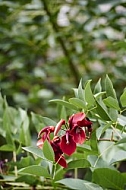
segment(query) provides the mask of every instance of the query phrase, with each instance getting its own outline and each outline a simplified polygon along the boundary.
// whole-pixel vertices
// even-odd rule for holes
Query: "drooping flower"
[[[74,140],[72,135],[71,135],[69,130],[65,132],[67,133],[61,137],[61,141],[60,145],[61,149],[63,152],[64,153],[70,156],[70,155],[74,153],[76,149],[76,144]]]
[[[48,126],[46,127],[45,127],[39,132],[38,137],[39,140],[37,142],[37,146],[40,148],[42,148],[45,140],[48,139],[46,140],[50,141],[50,135],[49,137],[50,133],[54,132],[55,127],[53,126]]]
[[[51,142],[51,145],[54,151],[55,157],[55,162],[56,162],[62,166],[62,167],[66,168],[67,167],[67,163],[64,156],[63,157],[63,153],[60,147],[60,138],[57,136],[55,136]]]

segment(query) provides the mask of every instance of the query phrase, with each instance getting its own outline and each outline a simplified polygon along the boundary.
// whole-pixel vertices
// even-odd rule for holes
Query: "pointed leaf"
[[[115,91],[113,87],[113,85],[109,77],[107,76],[109,75],[106,75],[105,84],[105,88],[107,96],[111,96],[112,98],[117,99]]]
[[[29,166],[25,168],[21,168],[23,169],[19,170],[19,173],[32,174],[33,175],[46,177],[50,177],[49,173],[48,172],[47,168],[41,166],[35,165],[31,165],[33,166]]]
[[[49,142],[47,140],[44,142],[43,149],[43,153],[46,158],[50,161],[54,161],[55,159],[54,152]]]
[[[80,99],[76,98],[71,98],[70,97],[69,102],[79,108],[85,109],[84,108],[86,107],[86,103]]]
[[[124,108],[126,105],[126,88],[120,98],[121,103]]]
[[[90,86],[91,80],[89,80],[86,85],[85,88],[85,96],[86,102],[90,105],[94,105],[95,101],[92,91]]]
[[[70,109],[77,110],[79,109],[72,104],[64,100],[56,99],[53,100],[50,100],[50,102],[52,102],[57,103],[66,107]]]
[[[102,89],[101,84],[101,77],[96,84],[94,90],[94,94],[100,93]]]
[[[2,146],[0,146],[0,151],[14,151],[15,150],[13,146],[10,144],[6,144]]]
[[[96,103],[97,107],[96,110],[98,114],[102,119],[107,121],[111,120],[111,119],[109,115],[102,105],[103,104],[100,104],[97,100]]]
[[[103,102],[109,107],[114,108],[118,110],[120,110],[120,109],[117,99],[115,99],[110,96],[103,100]]]
[[[41,149],[39,148],[36,147],[38,146],[32,147],[34,146],[31,146],[27,147],[22,147],[22,149],[31,153],[34,155],[38,156],[39,158],[46,159],[44,156],[44,155]]]

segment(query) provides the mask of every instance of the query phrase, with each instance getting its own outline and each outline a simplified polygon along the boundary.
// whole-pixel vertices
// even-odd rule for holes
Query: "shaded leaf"
[[[110,164],[120,161],[126,160],[126,151],[120,150],[116,152],[113,157],[111,161],[110,160]]]
[[[125,179],[118,171],[107,168],[97,168],[99,169],[95,169],[93,173],[93,181],[98,184],[104,188],[107,188],[117,190],[124,190],[125,180]]]
[[[79,168],[86,168],[90,167],[90,163],[85,159],[77,159],[79,160],[75,160],[68,163],[68,169]]]
[[[126,105],[126,88],[120,98],[120,101],[123,107],[125,107]]]

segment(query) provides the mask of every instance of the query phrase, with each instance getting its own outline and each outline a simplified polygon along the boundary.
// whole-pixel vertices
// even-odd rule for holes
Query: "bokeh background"
[[[100,77],[104,78],[106,73],[108,73],[119,96],[126,83],[126,43],[125,39],[126,35],[126,0],[93,0],[24,0],[0,0],[0,88],[3,95],[5,95],[10,106],[26,108],[29,111],[33,111],[49,117],[55,117],[56,113],[54,105],[49,103],[50,99],[66,97],[67,98],[73,94],[72,88],[77,87],[81,78],[85,81],[92,78],[92,85],[96,83]]]

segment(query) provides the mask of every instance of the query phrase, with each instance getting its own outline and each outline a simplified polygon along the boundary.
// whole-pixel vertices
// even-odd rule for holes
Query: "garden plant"
[[[57,112],[57,119],[42,116],[33,112],[28,113],[27,111],[20,108],[16,109],[8,105],[6,98],[1,95],[0,100],[0,133],[2,141],[1,142],[0,152],[1,156],[0,165],[0,189],[56,189],[95,190],[107,190],[111,189],[116,190],[124,190],[126,187],[126,172],[125,168],[121,169],[121,166],[125,163],[126,157],[126,118],[125,114],[126,110],[126,89],[122,90],[120,97],[117,97],[115,90],[111,81],[110,77],[107,75],[98,81],[92,89],[91,80],[86,81],[80,80],[79,87],[71,89],[73,92],[73,97],[66,99],[64,96],[63,99],[54,99],[50,100],[50,104],[55,104],[54,108]],[[34,136],[31,130],[31,125],[36,130],[35,135]]]

